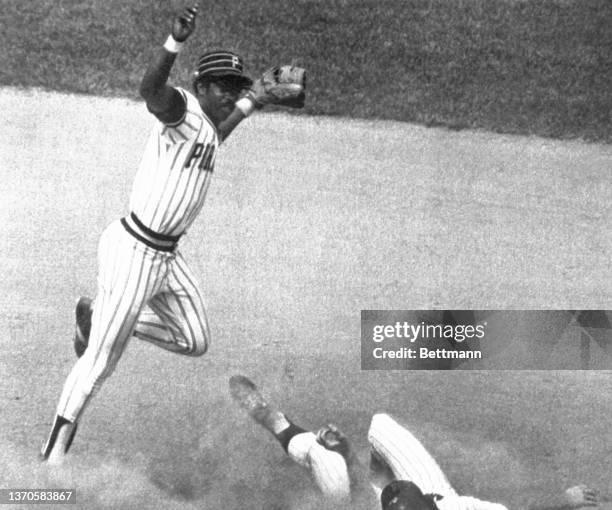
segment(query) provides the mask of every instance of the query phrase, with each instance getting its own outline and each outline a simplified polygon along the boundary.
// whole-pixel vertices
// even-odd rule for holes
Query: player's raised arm
[[[306,73],[304,68],[288,65],[271,67],[258,78],[236,103],[236,108],[218,127],[219,134],[222,140],[228,137],[237,125],[255,110],[271,104],[293,108],[303,108],[305,104]]]
[[[175,17],[171,34],[147,69],[140,85],[140,94],[146,102],[148,110],[164,123],[172,123],[180,121],[186,109],[186,104],[181,94],[174,88],[166,83],[177,54],[185,40],[192,34],[195,28],[195,20],[198,8],[194,6],[185,9]]]
[[[224,141],[231,133],[251,112],[249,109],[248,103],[247,106],[242,108],[238,107],[234,108],[232,112],[218,127],[218,131],[220,140]]]

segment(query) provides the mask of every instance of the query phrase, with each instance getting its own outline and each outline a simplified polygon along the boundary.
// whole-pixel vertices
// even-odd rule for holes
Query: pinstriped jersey
[[[130,199],[130,208],[147,227],[161,234],[168,235],[180,235],[192,224],[203,205],[212,174],[219,141],[215,127],[202,110],[197,99],[183,88],[176,88],[184,97],[186,104],[186,112],[180,121],[171,125],[157,121],[149,137],[134,183]]]
[[[389,415],[380,413],[373,416],[368,434],[368,439],[372,448],[393,473],[395,479],[411,481],[424,493],[438,495],[442,499],[436,498],[436,505],[439,510],[507,510],[505,506],[498,503],[489,502],[468,496],[459,496],[450,484],[441,469],[433,458],[416,437],[407,429],[402,426]]]

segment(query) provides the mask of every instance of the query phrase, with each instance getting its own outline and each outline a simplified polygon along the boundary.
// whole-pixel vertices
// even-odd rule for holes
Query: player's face
[[[198,87],[198,99],[203,110],[210,118],[216,126],[226,119],[232,111],[241,91],[241,87],[235,81],[227,80],[220,80]]]

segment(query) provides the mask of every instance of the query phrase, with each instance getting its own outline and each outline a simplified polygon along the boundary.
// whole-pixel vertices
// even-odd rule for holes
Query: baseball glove
[[[250,90],[250,95],[258,107],[270,104],[294,108],[302,108],[305,104],[305,92],[306,82],[305,69],[299,67],[288,65],[276,66],[269,69],[257,80],[253,84]]]

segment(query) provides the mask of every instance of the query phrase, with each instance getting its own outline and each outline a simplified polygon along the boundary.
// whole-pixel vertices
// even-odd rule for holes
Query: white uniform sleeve
[[[293,437],[288,444],[288,454],[294,461],[310,470],[317,486],[326,497],[338,502],[346,502],[350,500],[350,481],[345,460],[339,453],[327,449],[316,441],[316,436],[311,432],[304,432]]]
[[[195,139],[202,128],[202,124],[207,121],[196,98],[192,94],[181,88],[176,88],[182,95],[186,104],[186,110],[184,115],[178,122],[171,124],[165,124],[160,122],[160,128],[162,137],[166,142],[171,144],[182,143]]]

